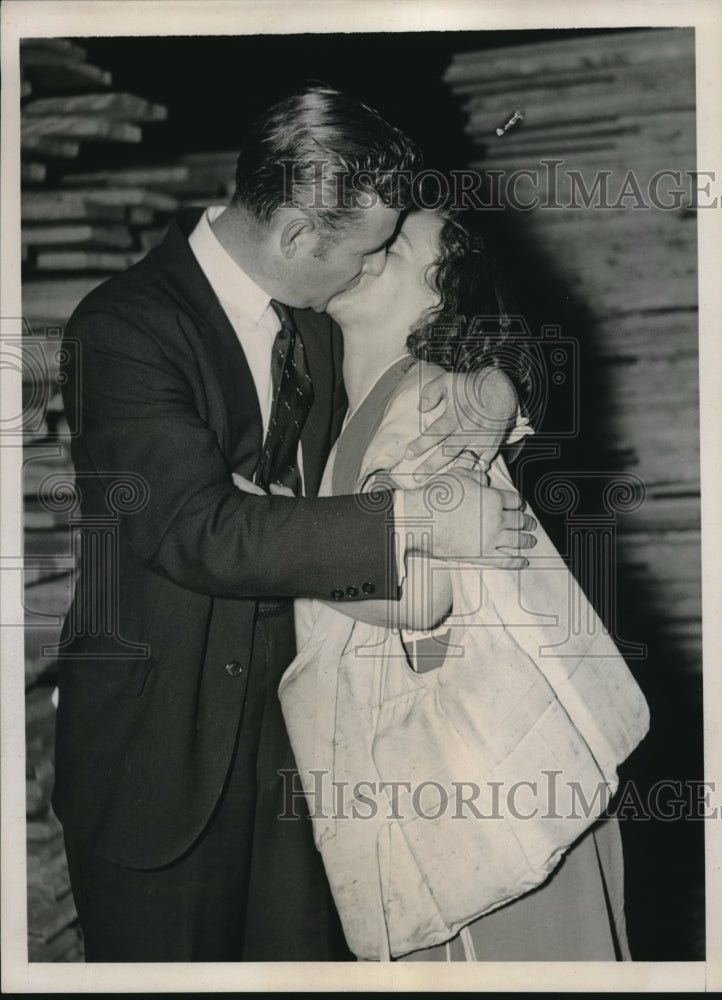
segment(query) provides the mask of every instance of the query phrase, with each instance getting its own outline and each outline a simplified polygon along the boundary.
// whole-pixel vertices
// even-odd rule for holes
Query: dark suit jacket
[[[100,286],[81,303],[68,324],[65,338],[79,343],[80,370],[67,368],[64,400],[71,426],[81,425],[71,447],[82,501],[80,570],[74,602],[65,624],[60,657],[54,807],[69,834],[116,863],[142,868],[160,866],[179,856],[201,832],[217,800],[229,764],[243,702],[249,660],[257,597],[385,596],[396,594],[395,566],[386,557],[391,520],[389,503],[363,507],[354,497],[314,498],[328,451],[339,430],[346,404],[341,378],[341,339],[329,318],[305,310],[294,313],[306,347],[316,397],[302,437],[308,498],[258,497],[242,493],[231,483],[232,470],[251,478],[263,443],[261,417],[253,381],[240,344],[186,241],[200,213],[193,209],[173,222],[165,241],[134,267]]]

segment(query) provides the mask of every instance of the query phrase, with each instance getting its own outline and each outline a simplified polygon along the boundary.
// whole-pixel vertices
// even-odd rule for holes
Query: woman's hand
[[[263,496],[267,495],[265,490],[256,484],[237,473],[232,473],[232,478],[235,486],[245,492]],[[271,484],[269,490],[272,495],[280,495],[293,497],[295,495],[291,489],[285,486],[278,484]]]
[[[430,449],[435,449],[416,470],[415,478],[420,481],[446,467],[458,458],[466,469],[478,464],[484,470],[489,467],[505,438],[518,410],[518,400],[512,384],[506,375],[498,369],[489,367],[473,374],[452,373],[440,370],[433,366],[433,375],[425,380],[419,404],[419,411],[428,413],[440,407],[440,415],[407,447],[405,460],[414,459]]]

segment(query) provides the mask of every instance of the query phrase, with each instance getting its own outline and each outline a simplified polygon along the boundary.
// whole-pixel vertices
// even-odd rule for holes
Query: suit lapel
[[[212,371],[212,378],[203,378],[211,410],[223,417],[212,422],[222,448],[232,469],[248,477],[253,473],[262,445],[262,420],[255,384],[244,352],[233,328],[188,244],[188,237],[200,218],[202,210],[193,209],[180,213],[171,224],[165,242],[159,247],[161,267],[167,268],[168,278],[176,290],[182,310],[192,321],[196,334],[202,342],[204,357]],[[184,327],[183,315],[179,313],[179,324]]]
[[[188,237],[200,218],[202,209],[190,209],[180,213],[170,225],[166,239],[155,251],[155,264],[163,270],[179,301],[179,324],[184,327],[184,316],[191,320],[195,330],[185,332],[201,338],[204,356],[212,370],[212,378],[202,379],[212,408],[218,415],[212,423],[230,467],[248,478],[253,474],[262,448],[263,438],[262,418],[254,381],[244,352],[233,328],[188,244]],[[310,310],[294,310],[294,319],[303,338],[314,389],[314,401],[302,434],[303,459],[307,495],[316,495],[331,442],[331,427],[335,369],[342,361],[334,356],[331,319]]]

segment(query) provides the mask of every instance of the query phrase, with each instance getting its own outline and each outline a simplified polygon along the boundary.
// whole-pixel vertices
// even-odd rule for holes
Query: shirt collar
[[[270,303],[270,295],[262,290],[243,270],[227,252],[214,233],[210,224],[224,210],[224,206],[210,206],[203,214],[189,238],[189,244],[200,266],[219,300],[241,313],[254,325],[258,324]]]

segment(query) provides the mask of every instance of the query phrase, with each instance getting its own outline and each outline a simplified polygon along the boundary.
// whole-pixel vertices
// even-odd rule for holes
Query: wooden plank
[[[22,429],[23,439],[23,446],[26,447],[31,444],[45,439],[48,434],[48,427],[47,422],[42,415],[33,414],[31,419],[27,420],[24,424]]]
[[[183,154],[180,162],[193,166],[213,166],[225,165],[234,169],[238,158],[238,150],[227,150],[223,151],[213,151]]]
[[[53,857],[62,849],[63,841],[63,834],[62,827],[53,812],[49,812],[45,817],[26,825],[26,837],[29,849],[37,856],[40,848],[44,846],[49,848],[47,857]]]
[[[648,535],[628,533],[621,540],[627,553],[633,553],[633,560],[652,572],[655,579],[662,581],[669,579],[700,583],[701,561],[701,537],[699,531],[654,532]]]
[[[699,364],[696,352],[655,358],[645,358],[606,368],[606,378],[611,385],[610,404],[626,413],[639,416],[633,412],[638,408],[646,409],[671,410],[683,405],[692,404],[696,407],[698,402]]]
[[[524,229],[530,241],[546,251],[585,252],[597,259],[637,253],[653,253],[657,261],[663,253],[685,254],[694,261],[697,254],[697,229],[694,215],[653,210],[637,209],[630,207],[625,210],[582,209],[569,211],[575,218],[574,224],[568,224],[564,212],[540,209],[523,217],[527,224]]]
[[[19,47],[21,62],[32,64],[33,60],[37,61],[54,55],[81,62],[87,58],[87,52],[84,47],[66,38],[48,37],[44,38],[26,38],[20,39]]]
[[[224,207],[227,205],[228,201],[227,197],[221,197],[217,196],[211,197],[192,196],[180,199],[180,207],[194,207],[203,208],[219,206]]]
[[[662,63],[676,59],[694,59],[694,29],[678,29],[656,29],[626,33],[605,34],[600,32],[593,35],[489,50],[483,50],[456,55],[443,76],[444,81],[452,85],[472,80],[499,79],[507,78],[518,81],[520,77],[543,77],[550,74],[575,73],[588,75],[594,71],[614,71],[625,65],[638,65],[642,63]]]
[[[43,181],[46,176],[47,168],[45,164],[30,162],[23,160],[21,163],[21,183],[38,183]]]
[[[21,123],[21,142],[23,137],[27,138],[55,136],[63,138],[83,139],[85,141],[97,141],[140,142],[142,135],[142,129],[135,124],[104,117],[89,115],[75,115],[58,114],[53,115],[24,118]]]
[[[57,516],[48,511],[39,509],[29,509],[26,507],[23,514],[23,525],[24,531],[42,530],[55,527],[57,523]]]
[[[657,243],[653,240],[636,239],[632,227],[627,241],[622,240],[611,250],[603,239],[586,245],[563,238],[558,231],[550,232],[541,224],[527,226],[524,231],[530,245],[541,255],[549,255],[551,260],[564,260],[564,281],[574,299],[585,304],[592,312],[601,316],[652,309],[669,309],[692,308],[698,306],[696,244],[684,227],[680,227],[679,242],[670,239],[669,245]]]
[[[135,206],[131,206],[127,211],[127,221],[132,226],[145,226],[152,225],[155,219],[155,213],[152,209]]]
[[[154,187],[158,186],[164,189],[175,182],[183,183],[189,180],[191,176],[191,168],[183,164],[173,164],[148,167],[132,168],[125,170],[109,170],[68,174],[63,179],[63,184],[70,187],[89,186]]]
[[[141,230],[139,234],[139,239],[144,250],[149,250],[161,243],[167,233],[167,226],[162,226],[154,228]]]
[[[73,271],[123,271],[139,260],[143,253],[131,252],[126,253],[98,250],[62,250],[40,250],[36,255],[35,266],[38,271],[56,270]]]
[[[515,171],[530,170],[542,185],[547,185],[549,178],[555,179],[559,191],[557,200],[561,205],[569,204],[568,193],[572,183],[571,174],[575,173],[576,199],[580,203],[579,174],[588,191],[592,191],[596,177],[603,171],[607,172],[606,186],[609,192],[609,201],[613,204],[631,173],[644,186],[662,170],[679,171],[681,186],[685,192],[691,192],[693,179],[688,172],[696,170],[696,154],[694,148],[688,148],[665,154],[663,148],[649,149],[642,147],[626,149],[622,155],[608,143],[600,143],[598,149],[577,149],[560,156],[548,148],[537,152],[487,149],[485,159],[472,161],[469,165],[483,176],[490,170],[501,171],[502,191]],[[658,183],[661,196],[673,182],[665,174]],[[539,193],[542,202],[547,191],[544,187]]]
[[[44,580],[31,587],[25,589],[24,604],[26,614],[25,621],[25,628],[43,627],[50,624],[49,615],[66,615],[70,607],[75,585],[75,574],[67,573],[61,576]]]
[[[67,529],[58,529],[53,531],[40,533],[29,534],[25,540],[25,556],[30,566],[35,565],[36,560],[42,560],[44,564],[46,559],[50,560],[57,558],[64,566],[66,560],[73,555],[69,550],[69,535]]]
[[[640,536],[663,532],[698,530],[700,522],[700,510],[699,483],[687,492],[673,492],[670,496],[658,495],[655,490],[666,488],[649,482],[647,496],[641,508],[633,513],[621,519],[618,526],[621,534],[638,532]]]
[[[42,396],[44,404],[49,398],[52,385],[58,386],[59,360],[61,353],[61,341],[59,336],[51,336],[47,337],[26,335],[23,339],[22,350],[22,381],[28,396],[30,388],[37,390],[42,380],[44,380]],[[39,452],[53,451],[57,454],[57,448],[51,449],[43,449],[35,448],[28,453],[30,457]],[[49,408],[46,404],[44,408],[44,416],[48,413]]]
[[[25,457],[23,464],[23,491],[25,496],[36,495],[41,484],[48,476],[53,475],[66,474],[68,478],[72,478],[72,465],[64,455],[58,456],[45,456],[41,455],[36,459]],[[35,582],[33,577],[25,581],[29,585]]]
[[[26,779],[26,816],[32,817],[40,814],[47,809],[49,804],[50,792],[46,785],[34,779]]]
[[[34,564],[31,560],[24,570],[23,577],[24,581],[27,585],[31,585],[44,579],[48,574],[59,573],[65,571],[72,572],[73,564],[73,558],[68,555],[55,554],[42,557],[42,563]],[[67,531],[64,532],[66,545],[67,547]]]
[[[78,142],[43,136],[25,136],[21,141],[21,147],[24,154],[29,153],[46,158],[71,159],[77,157],[80,147]]]
[[[30,225],[23,226],[21,232],[21,243],[34,246],[50,246],[86,244],[120,248],[127,248],[133,245],[133,237],[126,226],[108,226],[87,224],[36,226]]]
[[[62,624],[54,624],[51,619],[46,626],[34,626],[24,629],[25,652],[26,658],[30,659],[39,665],[43,665],[48,669],[56,663],[56,658],[50,651],[58,645],[61,636]],[[54,719],[54,708],[52,704],[47,710],[47,716],[44,721],[51,723]],[[42,651],[47,650],[48,656]],[[39,724],[44,722],[40,719]]]
[[[508,108],[518,100],[523,101],[530,97],[557,104],[565,101],[570,103],[587,102],[591,97],[602,95],[607,103],[614,104],[618,98],[626,96],[626,107],[636,107],[636,97],[643,99],[648,92],[656,93],[659,99],[656,107],[668,107],[667,101],[694,98],[695,83],[694,57],[687,53],[681,57],[660,62],[629,63],[615,66],[611,72],[580,71],[571,73],[557,72],[551,67],[537,78],[519,77],[513,82],[495,77],[487,78],[452,89],[456,96],[463,98],[463,106],[469,111],[495,106],[497,110]],[[667,93],[673,86],[679,93]]]
[[[179,201],[170,195],[140,187],[125,187],[119,186],[110,188],[98,187],[79,188],[69,192],[59,191],[54,194],[64,197],[110,206],[138,206],[164,212],[176,211],[179,206]]]
[[[64,844],[61,830],[60,834],[53,834],[49,839],[43,840],[35,839],[32,835],[28,834],[28,854],[36,858],[42,863],[49,863],[60,853],[64,852]],[[28,819],[27,829],[35,828],[37,830],[47,823],[49,817],[54,817],[50,810],[47,817]]]
[[[102,115],[108,118],[118,119],[126,121],[159,121],[167,118],[167,109],[163,106],[129,93],[103,92],[99,93],[79,94],[39,98],[23,106],[23,115],[34,116],[42,116],[62,114],[73,115]]]
[[[696,309],[660,313],[633,312],[627,315],[609,318],[603,316],[595,319],[593,341],[590,348],[597,357],[634,357],[643,362],[646,358],[675,357],[691,354],[697,357],[698,349],[698,315]]]
[[[28,954],[29,962],[64,962],[79,961],[82,954],[82,940],[78,928],[72,920],[70,925],[64,930],[48,941],[43,938],[39,938],[30,932],[28,940]]]
[[[540,200],[540,207],[523,215],[524,230],[533,233],[531,239],[544,243],[586,248],[589,240],[607,243],[610,252],[616,252],[617,247],[628,242],[630,236],[637,247],[642,248],[651,243],[663,244],[670,249],[694,253],[696,246],[696,213],[690,212],[635,207],[635,200],[627,198],[618,209],[603,209],[593,203],[589,208],[585,207],[580,192],[566,191],[562,187],[563,199],[559,199],[564,209],[545,208]],[[615,184],[613,178],[609,188],[609,201],[613,204],[619,197],[622,190],[622,182]],[[591,183],[583,176],[587,190],[591,190]],[[668,197],[660,184],[661,197]],[[572,208],[572,193],[577,206]]]
[[[65,323],[81,300],[104,280],[100,276],[85,276],[81,278],[61,279],[29,280],[23,283],[23,315],[31,323]]]
[[[28,858],[27,873],[28,885],[39,895],[44,895],[51,899],[59,899],[67,894],[69,887],[67,865],[62,851],[47,863],[41,864],[39,859],[30,852]]]
[[[554,151],[560,142],[611,142],[616,148],[629,146],[630,141],[648,143],[666,143],[671,135],[678,146],[682,138],[690,149],[695,149],[695,116],[693,106],[672,108],[668,110],[629,114],[629,106],[620,108],[618,113],[593,118],[577,107],[569,108],[567,114],[560,113],[550,116],[547,108],[537,120],[531,111],[523,125],[506,133],[502,139],[493,141],[494,152],[506,151],[514,155],[517,150],[539,147]],[[480,141],[491,142],[495,126],[499,120],[499,115],[482,112],[469,117],[465,132]]]
[[[54,774],[54,767],[50,743],[45,743],[41,740],[33,740],[26,748],[26,777],[46,782],[53,779]]]
[[[489,136],[475,131],[472,136],[474,141],[487,147],[486,158],[488,162],[522,156],[541,156],[554,157],[588,149],[591,144],[606,145],[610,151],[610,157],[619,157],[627,162],[627,170],[634,168],[629,158],[642,153],[647,160],[655,149],[666,154],[665,168],[670,169],[675,165],[669,161],[671,157],[693,155],[696,148],[695,119],[693,112],[682,110],[662,113],[639,119],[620,116],[614,123],[606,123],[596,128],[580,126],[566,129],[562,126],[555,130],[535,130],[510,136],[502,143],[490,144]],[[601,168],[606,155],[598,157]]]
[[[77,917],[72,894],[68,894],[60,900],[50,900],[45,896],[30,892],[28,898],[28,928],[33,937],[49,942],[76,921]]]
[[[78,62],[74,60],[60,57],[25,64],[25,71],[34,85],[49,89],[86,86],[90,87],[103,86],[110,86],[112,82],[112,74],[108,71],[87,63]]]
[[[655,67],[622,82],[593,82],[576,84],[569,92],[544,86],[509,88],[500,84],[498,92],[469,91],[462,106],[470,125],[485,131],[492,131],[506,119],[512,110],[519,109],[524,116],[522,121],[503,135],[503,142],[533,127],[550,127],[562,121],[572,121],[593,126],[596,121],[601,121],[632,112],[640,115],[655,114],[662,108],[694,111],[695,105],[694,66],[685,62],[670,66],[659,72]]]
[[[45,189],[41,191],[23,192],[21,200],[21,214],[23,222],[44,222],[72,220],[89,220],[122,221],[124,214],[123,203],[113,203],[107,199],[103,200],[85,192],[72,192]]]
[[[36,723],[43,723],[48,719],[54,719],[55,715],[55,708],[51,700],[52,690],[48,687],[37,688],[27,694],[25,698],[25,724],[27,728]]]

